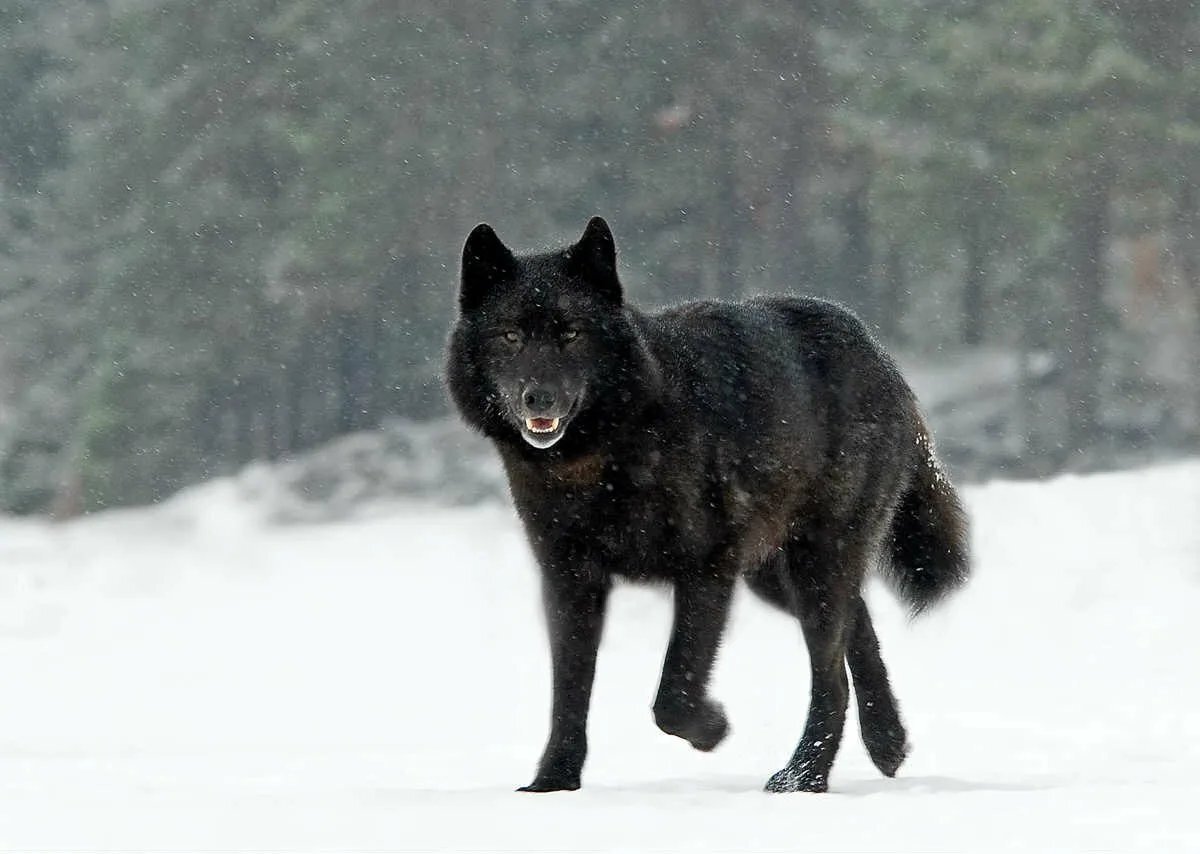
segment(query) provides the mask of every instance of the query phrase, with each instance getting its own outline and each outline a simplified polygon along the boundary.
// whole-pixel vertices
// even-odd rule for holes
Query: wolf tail
[[[906,491],[901,497],[893,518],[890,540],[884,553],[884,575],[900,598],[907,603],[914,617],[965,583],[970,573],[969,537],[967,516],[958,496],[934,455],[928,432],[922,423],[917,438],[918,450],[915,471]]]

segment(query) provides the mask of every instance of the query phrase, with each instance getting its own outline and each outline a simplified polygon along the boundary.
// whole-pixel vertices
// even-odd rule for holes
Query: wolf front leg
[[[657,726],[665,732],[686,739],[696,750],[711,751],[722,741],[728,732],[728,723],[721,705],[708,697],[707,686],[728,615],[735,579],[733,574],[713,573],[706,568],[703,572],[677,580],[675,588],[675,617],[660,684],[653,710]]]
[[[545,792],[578,789],[587,749],[586,726],[595,670],[596,657],[602,631],[609,588],[607,581],[579,577],[568,571],[547,568],[543,575],[543,596],[551,649],[553,694],[551,730],[534,782],[517,790],[525,792]]]

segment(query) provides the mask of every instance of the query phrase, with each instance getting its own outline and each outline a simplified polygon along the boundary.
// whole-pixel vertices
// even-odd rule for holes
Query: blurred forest
[[[511,246],[530,249],[575,239],[589,215],[604,214],[615,228],[628,292],[640,304],[786,290],[821,294],[851,305],[897,353],[961,373],[951,410],[982,412],[957,457],[972,471],[1031,475],[1120,463],[1129,453],[1194,453],[1200,434],[1200,5],[1192,0],[924,0],[609,2],[435,0],[0,0],[0,510],[66,514],[150,500],[257,459],[277,459],[396,416],[425,420],[447,414],[439,374],[463,238],[477,221],[490,221]]]

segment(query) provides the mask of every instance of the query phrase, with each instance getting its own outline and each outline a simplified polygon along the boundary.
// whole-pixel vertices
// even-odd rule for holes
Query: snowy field
[[[760,785],[790,756],[806,709],[807,665],[797,626],[741,593],[714,683],[734,730],[717,752],[706,756],[655,730],[649,709],[667,636],[670,606],[661,591],[618,589],[601,654],[583,791],[550,795],[513,793],[531,778],[547,724],[549,688],[534,568],[510,509],[495,504],[459,510],[403,506],[334,524],[272,525],[226,483],[211,484],[152,510],[115,512],[65,525],[0,519],[0,844],[3,850],[307,850],[1200,851],[1200,462],[1119,474],[1063,479],[1047,484],[993,484],[966,492],[974,519],[977,574],[969,588],[941,610],[910,626],[882,588],[870,591],[878,631],[915,750],[896,780],[880,778],[850,727],[826,795],[765,795]]]

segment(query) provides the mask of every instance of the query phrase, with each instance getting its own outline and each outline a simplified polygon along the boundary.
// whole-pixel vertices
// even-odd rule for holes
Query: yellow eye
[[[567,329],[561,333],[561,340],[564,342],[569,342],[578,338],[580,332],[576,329]]]
[[[521,337],[519,333],[515,331],[509,331],[504,333],[504,338],[508,343],[515,344],[520,343]]]

